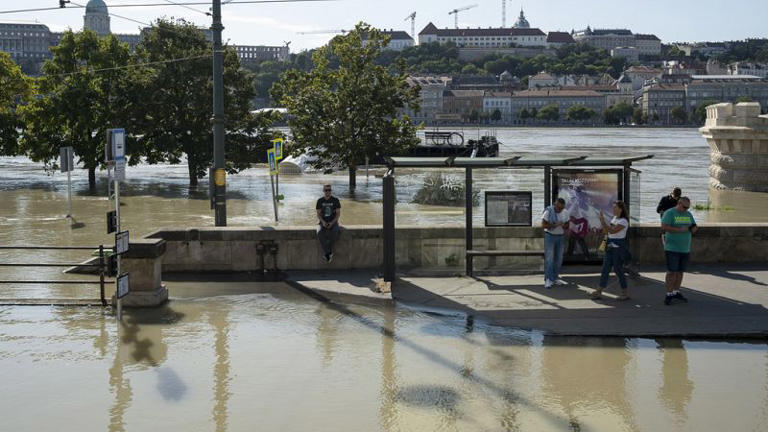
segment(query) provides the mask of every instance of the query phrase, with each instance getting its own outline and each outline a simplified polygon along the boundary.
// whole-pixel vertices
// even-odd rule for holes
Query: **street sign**
[[[278,161],[283,159],[283,138],[279,138],[272,141],[275,154],[275,157]]]
[[[69,146],[65,147],[60,147],[60,172],[64,173],[65,172],[69,172],[74,169],[73,148],[74,147]]]
[[[117,161],[125,158],[125,130],[121,128],[115,129],[107,129],[107,144],[105,147],[106,157],[106,162]]]
[[[274,175],[278,173],[277,167],[277,163],[274,149],[268,149],[267,153],[267,157],[269,164],[269,171],[270,175]]]
[[[106,216],[107,224],[107,234],[114,233],[117,229],[117,219],[116,210],[111,210],[113,211],[108,211]]]
[[[126,170],[125,169],[126,165],[125,158],[115,160],[113,181],[125,181]]]
[[[129,247],[129,231],[122,231],[115,234],[115,254],[119,255],[124,253],[128,251]]]
[[[117,278],[117,285],[116,298],[120,299],[128,295],[130,291],[129,277],[129,273],[124,273]]]

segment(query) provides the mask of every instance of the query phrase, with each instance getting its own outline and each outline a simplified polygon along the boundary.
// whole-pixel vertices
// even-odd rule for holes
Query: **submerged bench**
[[[473,270],[472,262],[474,257],[479,256],[487,256],[491,257],[506,256],[538,256],[544,259],[545,253],[543,250],[473,250],[475,249],[466,251],[466,256],[468,260],[467,275],[472,277]]]

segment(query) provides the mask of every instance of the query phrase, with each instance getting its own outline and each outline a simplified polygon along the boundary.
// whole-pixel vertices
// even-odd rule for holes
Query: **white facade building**
[[[506,121],[511,120],[512,116],[511,104],[512,102],[512,92],[501,92],[497,93],[493,92],[486,92],[483,98],[483,111],[489,115],[498,110],[501,114],[501,120]]]
[[[438,29],[434,24],[430,23],[419,33],[419,44],[437,42],[443,44],[452,42],[461,48],[494,48],[523,47],[546,47],[546,34],[537,28],[496,28]]]

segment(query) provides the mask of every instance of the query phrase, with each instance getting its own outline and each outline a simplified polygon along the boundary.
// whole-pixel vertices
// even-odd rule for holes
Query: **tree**
[[[182,20],[177,21],[160,20],[145,34],[136,51],[137,60],[151,65],[143,68],[143,79],[136,79],[133,93],[140,94],[144,102],[135,114],[142,138],[139,144],[139,152],[149,164],[167,162],[178,165],[186,157],[190,187],[197,187],[198,179],[205,176],[213,161],[213,135],[211,121],[213,93],[210,45],[201,31],[194,25]],[[235,173],[250,166],[266,149],[270,136],[266,131],[272,119],[266,115],[252,115],[250,103],[254,95],[252,74],[241,68],[236,54],[232,48],[227,48],[223,56],[225,127],[226,172]],[[163,62],[168,59],[185,59],[181,61]]]
[[[308,154],[315,157],[314,167],[325,169],[337,168],[341,165],[349,169],[350,189],[354,189],[356,168],[364,159],[402,153],[418,144],[415,124],[401,111],[405,106],[414,111],[418,110],[419,88],[407,85],[407,65],[401,60],[397,62],[394,73],[390,73],[387,68],[375,63],[390,39],[378,30],[362,22],[347,34],[334,37],[327,46],[317,50],[313,56],[314,70],[308,71],[288,70],[272,89],[273,98],[288,109],[290,116],[288,121],[293,137],[292,154]],[[331,69],[330,58],[338,59],[338,68]]]
[[[684,108],[679,106],[677,106],[672,108],[670,113],[673,120],[678,123],[684,123],[687,119],[687,114]]]
[[[625,103],[621,103],[607,108],[604,112],[604,120],[606,124],[612,124],[629,123],[633,117],[634,113],[634,109],[632,105]]]
[[[538,111],[536,107],[532,107],[529,111],[529,117],[532,118],[537,118]]]
[[[480,116],[477,110],[473,109],[468,116],[468,118],[469,122],[474,123],[476,123],[479,119]]]
[[[522,119],[524,120],[530,117],[528,110],[526,108],[522,108],[519,114],[520,119]]]
[[[693,118],[695,122],[699,124],[703,124],[707,117],[706,108],[710,105],[719,103],[719,101],[712,99],[708,99],[699,103],[696,107],[693,113]]]
[[[634,112],[633,110],[632,120],[634,124],[639,125],[645,123],[644,118],[643,112],[641,108],[635,108]]]
[[[567,109],[565,116],[566,120],[573,121],[581,121],[588,120],[596,116],[596,112],[593,110],[582,105],[573,105]]]
[[[71,145],[78,160],[88,171],[89,187],[95,190],[95,170],[103,165],[106,128],[127,126],[132,95],[126,91],[127,77],[125,66],[129,64],[130,54],[128,47],[112,35],[100,38],[89,29],[78,33],[68,31],[63,35],[59,46],[51,48],[54,57],[43,66],[43,75],[38,82],[39,96],[23,109],[27,126],[22,142],[23,150],[33,161],[42,161],[50,168],[55,167],[60,147]],[[132,149],[132,140],[125,143],[128,150]]]
[[[0,87],[0,155],[17,155],[20,151],[18,144],[19,132],[24,126],[19,106],[28,101],[31,95],[32,81],[23,74],[20,67],[16,65],[8,54],[0,51]]]
[[[466,75],[480,75],[485,73],[486,72],[480,69],[475,65],[471,63],[469,63],[462,67],[461,72],[461,74]]]
[[[502,116],[502,115],[501,111],[497,108],[491,114],[490,120],[497,122],[501,120]]]
[[[559,108],[557,104],[551,104],[546,106],[539,110],[536,116],[537,119],[545,120],[550,121],[555,121],[559,119]]]

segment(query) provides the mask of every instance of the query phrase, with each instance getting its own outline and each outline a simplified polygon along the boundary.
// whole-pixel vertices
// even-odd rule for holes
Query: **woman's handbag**
[[[602,240],[597,249],[600,252],[605,252],[607,244],[607,236],[604,236]]]

